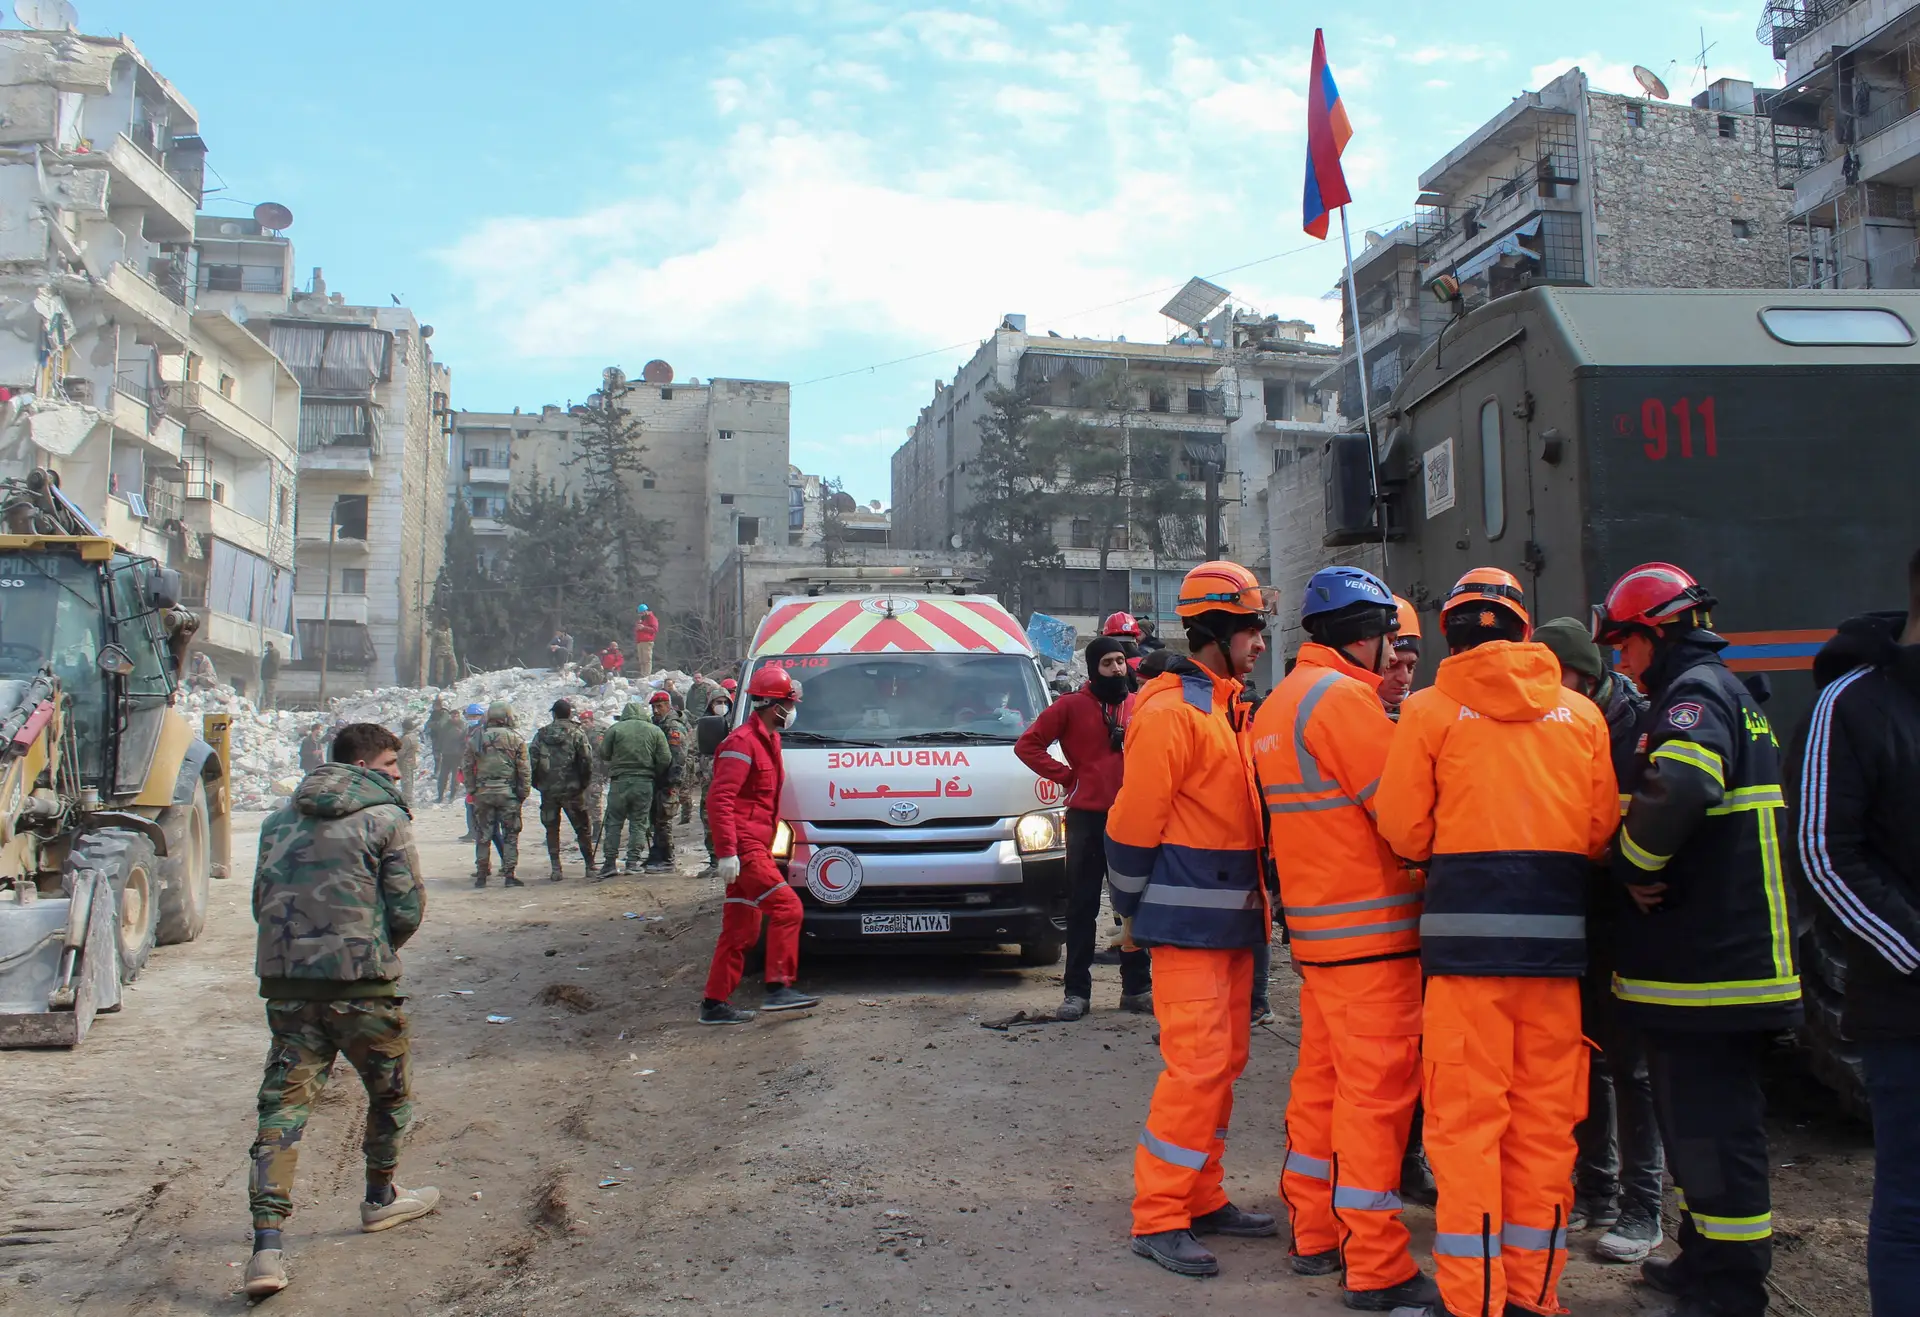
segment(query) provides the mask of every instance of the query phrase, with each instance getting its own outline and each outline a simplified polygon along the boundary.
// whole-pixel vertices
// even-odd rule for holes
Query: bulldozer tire
[[[147,962],[157,941],[160,884],[154,845],[146,836],[116,828],[104,828],[83,834],[71,845],[66,866],[68,873],[91,868],[106,873],[116,898],[116,931],[122,983],[132,982]]]
[[[1810,1073],[1834,1095],[1838,1109],[1861,1122],[1872,1123],[1858,1043],[1846,1035],[1843,1025],[1845,951],[1832,936],[1810,929],[1800,938],[1804,1018],[1798,1034]]]
[[[209,907],[211,875],[211,824],[204,780],[197,780],[190,803],[164,808],[157,819],[168,839],[168,855],[157,862],[160,882],[157,944],[172,945],[195,941],[204,930]]]

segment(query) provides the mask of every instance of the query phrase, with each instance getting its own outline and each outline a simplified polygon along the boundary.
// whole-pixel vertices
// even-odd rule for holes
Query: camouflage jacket
[[[672,751],[666,736],[650,719],[645,705],[636,700],[629,702],[617,719],[601,736],[600,754],[607,761],[609,776],[615,778],[643,776],[651,778],[657,786],[667,786],[673,765]]]
[[[530,772],[527,748],[523,739],[509,727],[495,725],[485,727],[469,736],[463,764],[463,775],[476,803],[503,805],[525,801],[530,791]]]
[[[582,791],[590,784],[593,774],[593,753],[586,730],[576,721],[555,719],[537,731],[529,748],[532,786],[544,794],[570,795]]]
[[[397,755],[403,782],[407,781],[417,770],[422,748],[421,739],[417,732],[410,731],[402,734]]]
[[[687,759],[693,748],[693,739],[687,723],[677,712],[662,718],[655,717],[654,723],[666,735],[671,756],[670,783],[677,784],[686,775]]]
[[[266,998],[331,999],[393,995],[402,970],[397,952],[418,929],[425,914],[425,890],[411,833],[410,816],[396,785],[383,775],[348,764],[329,763],[307,774],[291,799],[263,821],[251,906],[258,926],[256,972]]]

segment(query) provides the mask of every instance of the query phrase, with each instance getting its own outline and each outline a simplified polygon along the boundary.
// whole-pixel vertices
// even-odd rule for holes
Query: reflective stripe
[[[1148,883],[1141,898],[1143,904],[1225,910],[1254,910],[1260,908],[1258,893],[1250,890],[1204,889],[1171,886],[1161,883]]]
[[[1380,785],[1380,780],[1376,778],[1360,790],[1354,797],[1356,803],[1363,804],[1375,795]]]
[[[1326,941],[1405,931],[1421,927],[1421,920],[1418,916],[1406,919],[1374,924],[1329,929],[1307,930],[1289,929],[1290,941]]]
[[[1331,1164],[1329,1160],[1312,1157],[1289,1149],[1283,1164],[1283,1174],[1292,1173],[1307,1178],[1326,1181],[1331,1179]]]
[[[1771,1237],[1771,1213],[1745,1217],[1717,1217],[1694,1211],[1690,1215],[1697,1230],[1706,1238],[1723,1241],[1740,1242],[1752,1242]]]
[[[1305,794],[1341,789],[1338,782],[1325,776],[1317,760],[1305,744],[1304,735],[1312,714],[1328,689],[1341,678],[1340,673],[1329,671],[1315,681],[1301,701],[1296,711],[1293,735],[1297,766],[1302,778],[1300,782],[1267,786],[1268,795]]]
[[[1478,1234],[1468,1234],[1436,1232],[1433,1239],[1432,1251],[1435,1256],[1447,1256],[1478,1259],[1501,1256],[1501,1239],[1497,1236],[1484,1237]]]
[[[1763,885],[1768,907],[1773,965],[1776,977],[1785,978],[1794,976],[1794,969],[1788,899],[1774,814],[1769,810],[1763,810],[1756,815],[1762,864]]]
[[[1612,982],[1613,995],[1623,1001],[1676,1006],[1725,1006],[1787,1003],[1799,1000],[1801,996],[1800,980],[1796,975],[1772,979],[1701,984],[1669,983],[1626,979],[1615,973]]]
[[[1361,808],[1357,803],[1342,796],[1334,796],[1329,798],[1307,801],[1269,802],[1268,807],[1270,815],[1324,811],[1341,808]]]
[[[1109,867],[1107,877],[1108,883],[1116,890],[1130,894],[1142,891],[1150,879],[1145,875],[1138,876],[1123,874]]]
[[[722,750],[716,753],[716,758],[732,758],[751,765],[753,761],[751,756],[743,752]]]
[[[1623,826],[1618,833],[1621,853],[1638,868],[1650,872],[1659,872],[1671,861],[1672,856],[1661,856],[1648,851],[1635,842]]]
[[[1332,1207],[1337,1210],[1342,1208],[1367,1211],[1400,1211],[1404,1205],[1396,1192],[1369,1190],[1343,1185],[1334,1188],[1332,1196]]]
[[[1567,1233],[1564,1227],[1554,1230],[1517,1225],[1509,1222],[1504,1224],[1501,1237],[1503,1244],[1518,1249],[1542,1250],[1551,1248],[1562,1250],[1566,1249]]]
[[[1705,812],[1710,816],[1728,815],[1737,812],[1787,807],[1783,791],[1778,785],[1740,788],[1726,793],[1721,805],[1710,808]]]
[[[1683,1212],[1688,1210],[1686,1196],[1684,1190],[1676,1185],[1675,1188],[1675,1194],[1678,1207]]]
[[[1620,812],[1623,818],[1627,813],[1634,798],[1631,793],[1620,793],[1619,798]]]
[[[1205,1167],[1208,1159],[1208,1153],[1185,1148],[1159,1138],[1144,1128],[1138,1145],[1165,1162],[1198,1172]]]
[[[1709,776],[1724,789],[1725,785],[1724,762],[1716,751],[1693,742],[1681,740],[1673,740],[1661,744],[1650,756],[1650,760],[1670,759],[1688,765]]]
[[[1423,899],[1420,893],[1407,893],[1373,899],[1313,906],[1285,906],[1283,912],[1288,918],[1314,918],[1370,910],[1421,904]]]
[[[1452,913],[1427,913],[1419,921],[1422,937],[1517,938],[1575,940],[1585,937],[1585,917],[1581,915],[1540,915]]]

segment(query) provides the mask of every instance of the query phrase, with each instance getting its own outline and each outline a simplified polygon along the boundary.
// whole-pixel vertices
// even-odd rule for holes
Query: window
[[[1150,386],[1148,392],[1148,408],[1149,412],[1170,413],[1170,399],[1169,390],[1163,386]]]
[[[1644,128],[1644,108],[1637,104],[1629,104],[1625,109],[1625,116],[1628,127],[1633,128]]]
[[[734,431],[730,429],[723,429],[718,431],[718,437],[722,440],[732,440],[734,437]]]
[[[1270,379],[1263,382],[1265,413],[1268,420],[1276,422],[1290,419],[1289,402],[1289,386],[1287,381]]]
[[[1483,404],[1480,415],[1480,454],[1482,471],[1484,531],[1489,539],[1499,538],[1504,532],[1505,515],[1504,498],[1504,476],[1500,411],[1497,399],[1489,399]]]
[[[1191,414],[1205,414],[1207,410],[1207,403],[1206,390],[1199,388],[1187,388],[1186,393],[1187,404],[1186,411]]]
[[[218,390],[223,397],[232,399],[237,387],[236,377],[223,373],[219,375]]]
[[[491,451],[484,448],[470,450],[468,454],[468,465],[475,468],[488,468],[491,463]]]
[[[656,480],[651,477],[647,477],[642,480],[643,489],[651,490],[656,488]]]
[[[1770,307],[1759,312],[1763,325],[1771,336],[1784,343],[1799,346],[1846,345],[1913,345],[1915,337],[1908,323],[1890,309],[1863,307]]]
[[[336,500],[334,515],[337,539],[367,540],[368,495],[342,495]]]
[[[342,568],[341,574],[340,592],[350,595],[364,595],[366,591],[366,570],[362,568]]]
[[[1732,235],[1735,239],[1749,239],[1752,235],[1752,222],[1744,219],[1733,219],[1731,223]]]
[[[735,497],[732,493],[721,493],[719,497],[721,505],[733,505]]]
[[[1091,520],[1083,519],[1074,519],[1071,524],[1071,534],[1070,541],[1071,547],[1078,549],[1086,549],[1095,547]]]
[[[1732,115],[1719,115],[1718,120],[1718,134],[1721,139],[1735,139],[1737,134],[1737,121]]]
[[[753,545],[758,543],[759,537],[759,517],[741,516],[738,521],[737,528],[737,543],[741,545]]]
[[[673,397],[673,390],[670,388],[662,388],[660,391],[660,399],[670,401]]]

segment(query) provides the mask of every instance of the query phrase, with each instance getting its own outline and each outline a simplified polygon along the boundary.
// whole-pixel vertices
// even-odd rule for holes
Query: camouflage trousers
[[[677,785],[655,793],[651,813],[653,832],[648,861],[671,861],[673,857],[673,828],[676,816],[681,812],[686,798],[686,788]]]
[[[319,1002],[271,1000],[265,1004],[271,1040],[258,1102],[258,1133],[250,1152],[249,1207],[255,1229],[277,1229],[292,1212],[291,1194],[299,1144],[312,1107],[324,1088],[335,1056],[343,1053],[363,1082],[368,1099],[363,1149],[369,1179],[391,1178],[411,1115],[409,1028],[401,997]]]
[[[600,847],[603,838],[604,816],[604,804],[607,781],[602,777],[590,783],[583,794],[584,806],[592,826],[592,839],[596,850]]]
[[[551,863],[555,866],[560,865],[561,825],[563,816],[570,824],[587,866],[592,867],[594,860],[594,829],[587,805],[586,790],[568,792],[543,792],[541,796],[540,816],[545,832],[547,848]]]
[[[642,849],[647,845],[655,793],[653,779],[645,776],[629,776],[609,780],[605,812],[601,854],[609,862],[619,850],[623,824],[628,828],[627,861],[636,866],[642,861]]]
[[[517,874],[518,840],[522,825],[521,814],[522,802],[513,799],[503,804],[476,799],[473,806],[477,874],[487,875],[490,867],[490,844],[498,849],[504,877]]]

